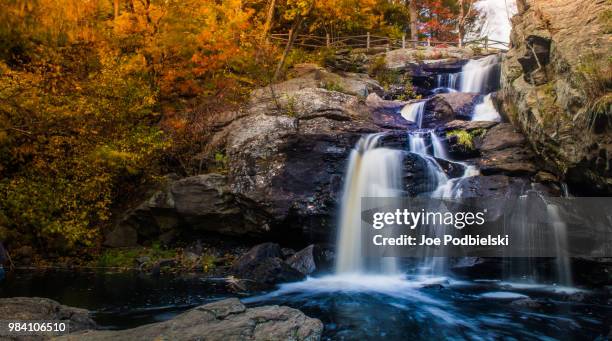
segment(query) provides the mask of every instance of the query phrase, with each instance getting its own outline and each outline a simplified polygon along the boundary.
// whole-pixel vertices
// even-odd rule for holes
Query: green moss
[[[297,112],[298,114],[297,107],[297,102],[295,97],[293,96],[287,96],[286,99],[286,104],[284,108],[284,114],[289,117],[297,117]]]
[[[457,141],[457,143],[463,147],[468,150],[470,150],[474,149],[473,136],[468,132],[464,130],[452,130],[454,131],[447,132],[447,138],[449,138],[456,137]]]
[[[345,92],[345,90],[340,83],[333,81],[328,81],[323,84],[323,88],[329,91],[341,92]]]
[[[174,259],[177,255],[176,251],[172,249],[165,249],[158,243],[153,243],[151,247],[122,248],[120,249],[108,249],[101,254],[96,263],[97,266],[103,268],[134,268],[137,259],[141,257],[147,257],[151,263],[153,263],[162,259]]]

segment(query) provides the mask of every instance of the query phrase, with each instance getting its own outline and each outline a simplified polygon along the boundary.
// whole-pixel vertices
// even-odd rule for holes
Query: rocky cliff
[[[612,194],[612,144],[611,113],[612,97],[610,90],[612,79],[612,62],[610,58],[612,2],[608,0],[517,0],[519,14],[512,19],[513,27],[510,50],[504,58],[501,95],[504,109],[513,123],[521,128],[536,151],[560,177],[569,183],[573,190],[585,194]]]

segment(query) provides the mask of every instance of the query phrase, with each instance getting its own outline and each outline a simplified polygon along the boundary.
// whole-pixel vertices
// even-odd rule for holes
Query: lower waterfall
[[[361,273],[370,271],[389,274],[397,272],[397,261],[392,258],[385,258],[378,264],[368,264],[366,255],[361,254],[361,198],[366,197],[393,197],[398,196],[402,186],[402,169],[403,155],[402,151],[379,147],[382,134],[372,134],[361,138],[351,153],[347,173],[342,200],[337,248],[336,273]]]

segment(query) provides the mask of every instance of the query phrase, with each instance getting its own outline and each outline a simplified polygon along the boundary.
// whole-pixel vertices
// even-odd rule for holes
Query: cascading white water
[[[366,197],[396,197],[402,187],[403,152],[379,147],[382,134],[374,134],[363,137],[357,144],[351,153],[343,195],[340,219],[340,225],[337,246],[336,273],[340,274],[353,273],[363,273],[369,271],[376,271],[380,273],[392,274],[397,271],[396,258],[383,258],[380,264],[365,264],[366,255],[361,254],[362,247],[361,232],[361,198]]]
[[[427,164],[427,176],[428,182],[426,187],[433,191],[448,182],[448,177],[442,168],[434,158],[435,154],[445,154],[446,152],[444,147],[441,142],[433,131],[432,129],[427,131],[415,131],[409,133],[409,144],[410,152],[419,155]],[[432,143],[433,156],[431,153],[427,142],[428,138]]]
[[[457,90],[458,89],[457,85],[459,77],[460,74],[456,73],[450,73],[446,74],[438,74],[436,78],[436,88],[444,88],[453,89]]]
[[[442,141],[437,135],[436,133],[432,131],[431,134],[431,139],[433,147],[434,155],[437,158],[448,160],[449,158],[448,154],[444,145]]]
[[[501,117],[499,113],[495,107],[493,102],[492,95],[488,94],[483,98],[483,102],[476,105],[473,112],[472,121],[488,121],[499,122],[501,121]]]
[[[460,84],[459,91],[469,93],[482,93],[486,92],[492,78],[499,79],[499,73],[500,57],[497,55],[491,55],[480,59],[470,60],[467,64],[463,66],[460,76]]]
[[[408,121],[415,123],[420,128],[422,127],[423,119],[424,114],[425,110],[426,101],[419,101],[421,102],[411,103],[405,106],[401,111],[401,116]]]
[[[567,225],[562,219],[559,211],[559,207],[553,204],[547,204],[547,212],[554,229],[556,253],[557,253],[556,261],[557,265],[557,276],[558,284],[566,286],[572,286],[572,276],[570,260],[564,253],[567,249]]]

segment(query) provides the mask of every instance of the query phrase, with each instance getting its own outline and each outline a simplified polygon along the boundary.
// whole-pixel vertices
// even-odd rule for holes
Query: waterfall
[[[433,191],[442,186],[448,182],[448,177],[436,160],[433,156],[444,154],[446,154],[446,150],[433,130],[428,130],[426,131],[414,131],[409,133],[409,148],[410,152],[415,154],[422,158],[427,163],[427,176],[428,182],[426,187]],[[433,154],[430,151],[430,146],[427,142],[428,138],[431,141]]]
[[[488,121],[499,122],[501,121],[501,117],[494,105],[491,94],[487,94],[483,99],[483,102],[475,106],[472,118],[472,121]]]
[[[559,207],[553,204],[547,204],[547,212],[554,229],[555,239],[557,271],[557,280],[560,285],[571,286],[572,284],[572,280],[570,259],[564,253],[567,249],[567,226],[560,216]]]
[[[472,93],[485,93],[494,91],[499,87],[500,77],[500,59],[498,55],[492,55],[479,59],[471,60],[463,67],[460,77],[460,85],[459,89],[461,92]]]
[[[445,88],[457,90],[457,85],[459,77],[460,74],[456,73],[450,73],[446,74],[438,74],[436,78],[436,88]]]
[[[426,101],[421,101],[419,102],[411,103],[405,106],[401,111],[401,116],[408,121],[415,123],[420,129],[422,126],[423,118],[425,110]]]
[[[366,256],[361,253],[362,248],[361,229],[361,197],[397,197],[402,185],[403,151],[395,150],[379,147],[382,134],[372,134],[361,138],[351,153],[342,200],[337,248],[336,273],[340,274],[349,273],[361,273],[369,271],[375,271],[390,274],[397,271],[396,258],[385,258],[378,264],[366,264]]]
[[[434,156],[441,159],[448,160],[449,158],[447,151],[440,138],[432,130],[431,135],[432,144],[433,146]]]

